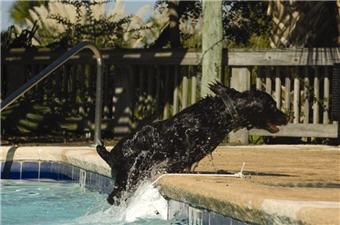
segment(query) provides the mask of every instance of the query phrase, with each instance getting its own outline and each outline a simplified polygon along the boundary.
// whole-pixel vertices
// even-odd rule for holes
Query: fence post
[[[250,89],[250,76],[251,74],[249,69],[245,67],[233,67],[232,70],[231,81],[230,86],[235,89],[239,91],[245,91]],[[229,135],[229,143],[234,144],[247,144],[249,143],[248,138],[248,129],[247,131],[246,127],[235,132],[231,132]]]
[[[209,94],[213,94],[209,88],[209,84],[217,80],[221,80],[222,68],[222,45],[223,37],[222,14],[222,0],[217,0],[213,1],[207,0],[203,0],[202,3],[203,18],[202,45],[202,68],[201,91],[201,97],[204,97]]]
[[[340,64],[335,64],[333,65],[332,84],[332,100],[331,98],[332,106],[332,113],[331,111],[332,119],[333,121],[337,121],[338,125],[338,133],[337,142],[340,143],[340,99],[340,94],[339,90],[340,86]]]

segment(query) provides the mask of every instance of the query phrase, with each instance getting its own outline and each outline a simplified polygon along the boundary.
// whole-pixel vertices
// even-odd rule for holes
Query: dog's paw
[[[111,205],[117,205],[117,203],[114,198],[113,198],[110,196],[107,197],[107,202]]]
[[[96,149],[99,154],[102,153],[107,152],[107,151],[104,145],[98,145],[97,144]]]

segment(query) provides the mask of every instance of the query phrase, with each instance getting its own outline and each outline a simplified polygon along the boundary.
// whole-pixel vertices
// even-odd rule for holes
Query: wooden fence
[[[331,92],[333,86],[331,82],[334,64],[340,62],[340,48],[332,49],[300,49],[278,50],[251,50],[229,49],[224,51],[223,56],[225,65],[222,76],[223,82],[239,90],[245,90],[252,87],[263,90],[273,95],[278,107],[290,115],[290,123],[281,129],[277,136],[302,137],[317,137],[338,138],[338,126],[330,114],[333,102]],[[140,120],[150,117],[150,119],[165,119],[199,100],[202,56],[200,52],[193,50],[102,49],[104,67],[104,113],[103,136],[123,136],[136,126]],[[26,96],[39,103],[54,102],[60,102],[71,107],[61,110],[70,110],[69,119],[62,124],[60,130],[66,129],[72,130],[70,124],[75,123],[74,128],[78,133],[91,130],[93,125],[92,118],[94,106],[95,82],[95,61],[89,54],[83,53],[76,56],[53,76]],[[2,75],[1,94],[2,98],[14,90],[62,53],[46,49],[29,50],[23,49],[12,49],[2,52]],[[265,131],[256,129],[248,131],[242,131],[236,135],[236,139],[248,139],[248,135],[273,135]]]

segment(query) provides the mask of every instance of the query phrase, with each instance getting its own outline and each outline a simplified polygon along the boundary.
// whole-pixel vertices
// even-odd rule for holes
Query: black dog
[[[108,163],[113,170],[117,172],[115,186],[112,192],[107,199],[110,204],[114,204],[115,200],[128,196],[122,196],[123,192],[126,193],[134,191],[137,183],[143,179],[150,177],[156,173],[174,173],[181,172],[203,158],[214,150],[230,131],[239,129],[245,127],[249,129],[253,127],[265,129],[273,133],[278,131],[277,125],[283,125],[287,123],[287,118],[281,111],[276,108],[276,103],[270,95],[261,91],[246,91],[242,93],[218,83],[210,85],[210,89],[217,95],[207,97],[180,112],[173,117],[163,121],[159,121],[142,127],[135,132],[124,138],[109,152],[102,146],[97,146],[97,151],[102,158]]]

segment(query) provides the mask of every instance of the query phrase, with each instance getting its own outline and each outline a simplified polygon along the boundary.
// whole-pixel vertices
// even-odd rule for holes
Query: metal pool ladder
[[[41,81],[47,77],[60,67],[66,63],[73,56],[85,49],[91,50],[94,55],[96,59],[97,65],[97,73],[96,94],[95,117],[95,125],[94,140],[95,144],[100,144],[101,136],[101,131],[102,109],[103,84],[102,63],[102,57],[97,47],[91,43],[85,42],[81,42],[75,46],[59,57],[35,76],[29,80],[6,98],[0,103],[0,111],[3,111],[5,109],[17,99],[23,95],[35,86]]]

